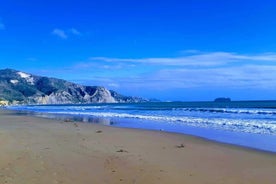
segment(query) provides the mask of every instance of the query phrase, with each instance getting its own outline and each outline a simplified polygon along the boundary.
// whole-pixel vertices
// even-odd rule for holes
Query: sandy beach
[[[214,184],[218,183],[231,184],[236,183],[247,184],[276,184],[276,154],[213,142],[191,136],[154,131],[117,128],[93,124],[46,119],[28,116],[16,115],[9,111],[0,110],[0,183],[17,184],[27,183],[32,184],[49,184],[53,183],[76,184],[108,183],[112,184],[121,183],[131,184],[172,183],[207,183]]]

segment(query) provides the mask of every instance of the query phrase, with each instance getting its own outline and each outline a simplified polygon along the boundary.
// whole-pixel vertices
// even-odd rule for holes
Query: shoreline
[[[27,113],[16,110],[2,109],[0,107],[0,113],[1,115],[1,111],[5,111],[6,113],[8,112],[14,115],[27,116],[38,118],[46,119],[47,120],[62,121],[74,123],[83,123],[95,125],[100,126],[116,128],[121,129],[133,130],[149,132],[163,132],[167,134],[171,134],[176,135],[190,137],[196,139],[222,145],[223,146],[227,146],[231,147],[232,146],[237,149],[238,148],[250,151],[254,151],[258,152],[271,154],[273,155],[275,154],[276,156],[276,152],[247,146],[240,145],[232,143],[228,143],[216,140],[211,139],[204,137],[196,135],[183,133],[166,131],[161,130],[149,129],[142,128],[122,127],[118,126],[106,125],[99,123],[94,123],[89,121],[87,122],[75,120],[74,116],[73,116],[70,118],[57,118],[59,115],[55,118],[53,117],[48,117],[38,116],[34,114],[30,113]]]
[[[169,134],[181,136],[190,137],[193,139],[197,139],[208,142],[221,145],[224,146],[233,147],[237,149],[239,148],[242,149],[250,151],[254,151],[262,153],[266,153],[274,155],[275,154],[276,156],[276,152],[251,147],[247,146],[239,145],[232,143],[228,143],[216,140],[206,138],[201,136],[190,134],[175,132],[165,131],[161,130],[149,129],[142,128],[122,127],[118,126],[106,125],[99,123],[94,123],[89,121],[87,122],[75,120],[74,115],[70,118],[57,118],[61,115],[55,115],[53,116],[58,116],[55,118],[56,117],[48,117],[38,116],[34,114],[30,113],[27,113],[16,110],[0,109],[0,115],[2,110],[3,111],[13,114],[12,115],[28,116],[30,117],[41,118],[46,120],[57,121],[62,121],[70,123],[82,123],[95,125],[100,126],[116,128],[124,130],[124,129],[128,130],[132,130],[146,132],[164,132],[165,134]]]
[[[100,183],[179,183],[183,182],[192,183],[266,183],[276,183],[274,175],[276,171],[276,153],[217,142],[196,136],[156,131],[113,127],[95,124],[71,122],[21,115],[14,115],[12,111],[0,109],[0,141],[1,145],[0,160],[0,183],[87,183],[91,182]]]
[[[24,111],[7,109],[9,111],[14,112],[18,114],[32,116],[41,118],[79,122],[104,125],[106,126],[113,127],[132,129],[144,130],[155,131],[162,131],[168,133],[193,136],[204,139],[209,141],[246,148],[256,150],[267,152],[276,153],[276,137],[272,135],[260,134],[255,134],[243,132],[226,131],[215,129],[203,127],[197,127],[181,125],[181,127],[176,127],[179,125],[168,126],[165,124],[159,123],[154,121],[146,120],[141,124],[142,121],[131,119],[124,119],[116,118],[108,119],[101,117],[93,117],[77,115],[67,114],[54,114],[40,113],[28,111]]]

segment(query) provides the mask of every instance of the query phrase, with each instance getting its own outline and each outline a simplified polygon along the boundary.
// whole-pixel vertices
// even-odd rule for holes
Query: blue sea
[[[92,123],[97,123],[110,126],[134,128],[154,130],[187,134],[193,135],[220,142],[243,146],[272,152],[276,152],[276,101],[234,101],[230,102],[161,102],[124,104],[96,104],[82,105],[78,104],[74,105],[39,105],[17,106],[9,106],[7,109],[16,110],[33,115],[50,118],[61,119],[69,119]]]

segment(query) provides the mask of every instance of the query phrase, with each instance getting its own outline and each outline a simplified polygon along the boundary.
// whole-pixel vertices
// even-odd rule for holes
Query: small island
[[[231,102],[231,98],[225,97],[220,97],[218,98],[217,98],[213,101],[216,102]]]

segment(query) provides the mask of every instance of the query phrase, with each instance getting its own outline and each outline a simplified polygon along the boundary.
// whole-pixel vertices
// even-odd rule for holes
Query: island
[[[225,97],[220,97],[218,98],[217,98],[213,101],[216,102],[231,102],[231,98]]]

